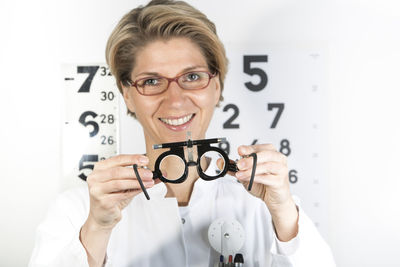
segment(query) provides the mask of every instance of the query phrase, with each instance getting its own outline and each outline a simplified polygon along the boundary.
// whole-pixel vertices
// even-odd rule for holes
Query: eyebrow
[[[198,65],[194,66],[191,66],[186,68],[179,72],[180,73],[176,75],[178,75],[192,70],[200,68],[207,68],[206,66]],[[164,76],[156,72],[143,72],[136,75],[136,80],[137,78],[138,77],[143,75],[156,76]]]

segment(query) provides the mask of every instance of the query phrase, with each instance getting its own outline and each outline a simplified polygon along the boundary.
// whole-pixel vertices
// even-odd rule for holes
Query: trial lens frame
[[[188,167],[193,166],[197,166],[197,171],[200,177],[201,178],[207,181],[213,180],[225,176],[228,171],[235,172],[239,171],[235,161],[229,159],[227,154],[223,150],[218,147],[209,146],[211,144],[225,142],[227,138],[218,138],[195,140],[190,140],[190,133],[188,133],[188,141],[159,144],[153,145],[153,149],[170,148],[170,150],[162,153],[157,159],[155,163],[155,169],[153,172],[153,179],[159,178],[162,181],[166,183],[181,183],[186,180],[188,173]],[[211,151],[214,151],[220,154],[223,158],[225,162],[223,170],[222,170],[214,176],[210,176],[204,173],[199,162],[204,154]],[[162,160],[169,156],[178,156],[183,161],[185,168],[183,174],[177,179],[171,180],[163,176],[160,167]],[[251,191],[256,170],[257,158],[256,152],[249,155],[249,156],[253,157],[253,164],[251,178],[248,187],[248,191]],[[142,180],[137,170],[137,164],[134,164],[133,167],[135,174],[143,192],[148,200],[150,199],[146,189],[143,184]],[[193,154],[192,150],[193,146],[197,146],[197,161],[193,161]],[[184,154],[184,147],[188,147],[188,161],[186,161]]]

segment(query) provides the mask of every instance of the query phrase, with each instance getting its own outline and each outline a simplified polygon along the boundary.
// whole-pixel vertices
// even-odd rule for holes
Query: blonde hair
[[[154,0],[149,2],[146,6],[139,6],[123,16],[109,37],[106,48],[106,60],[109,67],[116,80],[116,84],[122,94],[122,84],[126,86],[135,65],[135,61],[137,53],[150,42],[158,40],[167,40],[176,37],[182,37],[190,39],[193,43],[197,44],[205,57],[210,72],[218,74],[222,92],[227,69],[228,60],[227,60],[224,47],[217,35],[215,25],[202,13],[190,5],[182,1],[164,0]],[[128,110],[128,113],[134,116],[134,113]],[[221,92],[220,101],[224,100]]]

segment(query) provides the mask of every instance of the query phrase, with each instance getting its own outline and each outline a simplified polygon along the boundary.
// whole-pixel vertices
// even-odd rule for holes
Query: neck
[[[167,197],[175,197],[177,200],[179,206],[187,206],[190,200],[192,192],[193,192],[194,183],[196,182],[199,177],[196,170],[195,171],[195,167],[189,167],[189,173],[187,178],[183,183],[177,184],[170,183],[166,183],[166,186],[168,190],[166,196]]]

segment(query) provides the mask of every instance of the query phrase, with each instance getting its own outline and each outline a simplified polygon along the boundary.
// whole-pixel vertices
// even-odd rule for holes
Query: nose
[[[175,108],[179,108],[182,107],[183,103],[184,103],[185,97],[184,89],[181,88],[176,81],[171,81],[168,88],[165,93],[165,102],[166,100],[168,104]]]

